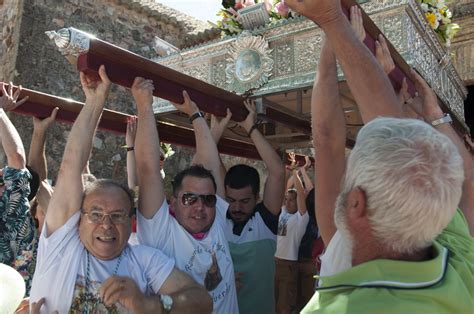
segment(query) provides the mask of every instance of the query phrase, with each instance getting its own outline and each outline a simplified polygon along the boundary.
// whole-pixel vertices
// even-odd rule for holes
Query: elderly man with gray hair
[[[327,248],[322,264],[320,287],[304,309],[304,313],[472,313],[474,306],[474,241],[468,230],[473,226],[474,193],[472,156],[468,153],[438,106],[436,97],[421,77],[414,70],[409,74],[422,98],[421,112],[426,122],[404,118],[404,114],[388,78],[369,50],[361,43],[364,36],[356,33],[342,12],[339,0],[286,0],[288,6],[319,24],[328,38],[322,48],[312,99],[313,139],[316,151],[316,212],[319,230]],[[338,92],[336,57],[340,63],[366,125],[359,132],[356,143],[346,163],[345,156],[345,123]],[[360,17],[359,8],[353,7],[351,11]]]

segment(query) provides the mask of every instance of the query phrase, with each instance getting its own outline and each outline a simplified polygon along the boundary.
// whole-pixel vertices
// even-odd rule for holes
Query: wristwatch
[[[452,119],[448,112],[447,115],[446,113],[442,118],[438,119],[437,119],[431,122],[431,125],[434,126],[435,126],[446,123],[451,123],[452,121]]]
[[[163,307],[163,313],[166,314],[170,313],[173,305],[173,300],[171,296],[167,295],[160,295],[160,299]]]
[[[204,116],[203,112],[199,111],[197,111],[197,112],[190,116],[189,119],[190,124],[192,124],[195,119],[200,118],[204,118]]]

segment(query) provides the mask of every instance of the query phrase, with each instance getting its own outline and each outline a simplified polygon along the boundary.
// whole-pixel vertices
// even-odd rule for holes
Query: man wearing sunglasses
[[[138,225],[137,236],[140,243],[163,250],[167,254],[175,258],[177,267],[191,276],[208,291],[213,301],[213,312],[230,314],[239,313],[236,293],[234,272],[232,260],[224,231],[227,203],[220,198],[216,197],[216,193],[222,195],[223,181],[216,182],[211,172],[200,165],[194,165],[177,174],[173,182],[173,198],[169,207],[166,201],[159,166],[159,145],[158,134],[152,108],[151,90],[143,90],[142,95],[143,101],[136,97],[139,121],[135,146],[139,187],[140,191],[137,218]],[[189,116],[195,132],[196,142],[196,158],[200,160],[211,158],[214,162],[218,162],[218,152],[207,124],[196,104],[192,101],[187,93],[183,92],[184,104],[174,104],[178,109]]]
[[[171,311],[182,312],[192,308],[197,312],[210,312],[212,307],[211,299],[206,291],[188,276],[174,267],[174,261],[156,249],[139,245],[131,246],[127,244],[131,231],[131,218],[133,214],[133,196],[127,187],[108,179],[100,179],[83,186],[82,171],[88,160],[92,145],[92,140],[100,118],[111,84],[103,65],[99,69],[99,80],[91,79],[81,72],[81,83],[86,96],[86,101],[71,130],[65,150],[54,192],[49,204],[43,229],[39,243],[37,265],[29,302],[36,303],[44,298],[43,313],[57,312],[62,313],[70,312],[85,313],[109,312],[114,313],[167,313]],[[136,81],[132,87],[134,92],[139,89],[140,82]]]

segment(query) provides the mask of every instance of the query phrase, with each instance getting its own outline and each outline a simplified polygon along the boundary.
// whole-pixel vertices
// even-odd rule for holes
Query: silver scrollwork
[[[252,89],[258,88],[265,84],[272,73],[273,65],[273,60],[271,57],[271,51],[266,40],[260,36],[253,36],[248,32],[243,32],[241,36],[229,47],[228,53],[230,56],[227,61],[226,73],[229,90],[233,91],[239,94],[243,94]]]

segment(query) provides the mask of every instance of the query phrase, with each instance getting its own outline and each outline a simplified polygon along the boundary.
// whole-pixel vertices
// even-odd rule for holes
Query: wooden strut
[[[49,116],[56,106],[59,110],[55,120],[68,123],[73,123],[84,106],[84,103],[43,93],[29,89],[23,88],[21,94],[21,98],[28,96],[28,100],[23,104],[15,109],[14,112],[26,115],[31,115],[43,118]],[[157,126],[159,133],[160,141],[182,146],[195,147],[195,138],[194,131],[188,128],[180,127],[159,121],[157,121]],[[218,148],[220,153],[254,159],[261,159],[255,147],[248,143],[228,138],[222,138],[219,143]],[[98,127],[99,129],[123,135],[126,133],[127,121],[131,115],[108,109],[104,109]],[[16,86],[13,91],[16,91]],[[9,85],[5,83],[6,87]]]
[[[226,109],[229,108],[232,113],[232,120],[239,122],[245,120],[248,113],[243,104],[245,98],[197,79],[184,74],[99,39],[93,38],[90,41],[90,47],[88,52],[78,56],[77,69],[93,77],[98,77],[98,68],[103,64],[106,68],[108,76],[113,83],[130,88],[135,77],[139,76],[153,81],[155,87],[154,96],[177,103],[183,103],[182,91],[186,89],[192,100],[196,102],[202,111],[222,117],[226,116]],[[267,106],[265,117],[273,121],[308,134],[312,133],[310,121],[292,116]]]

